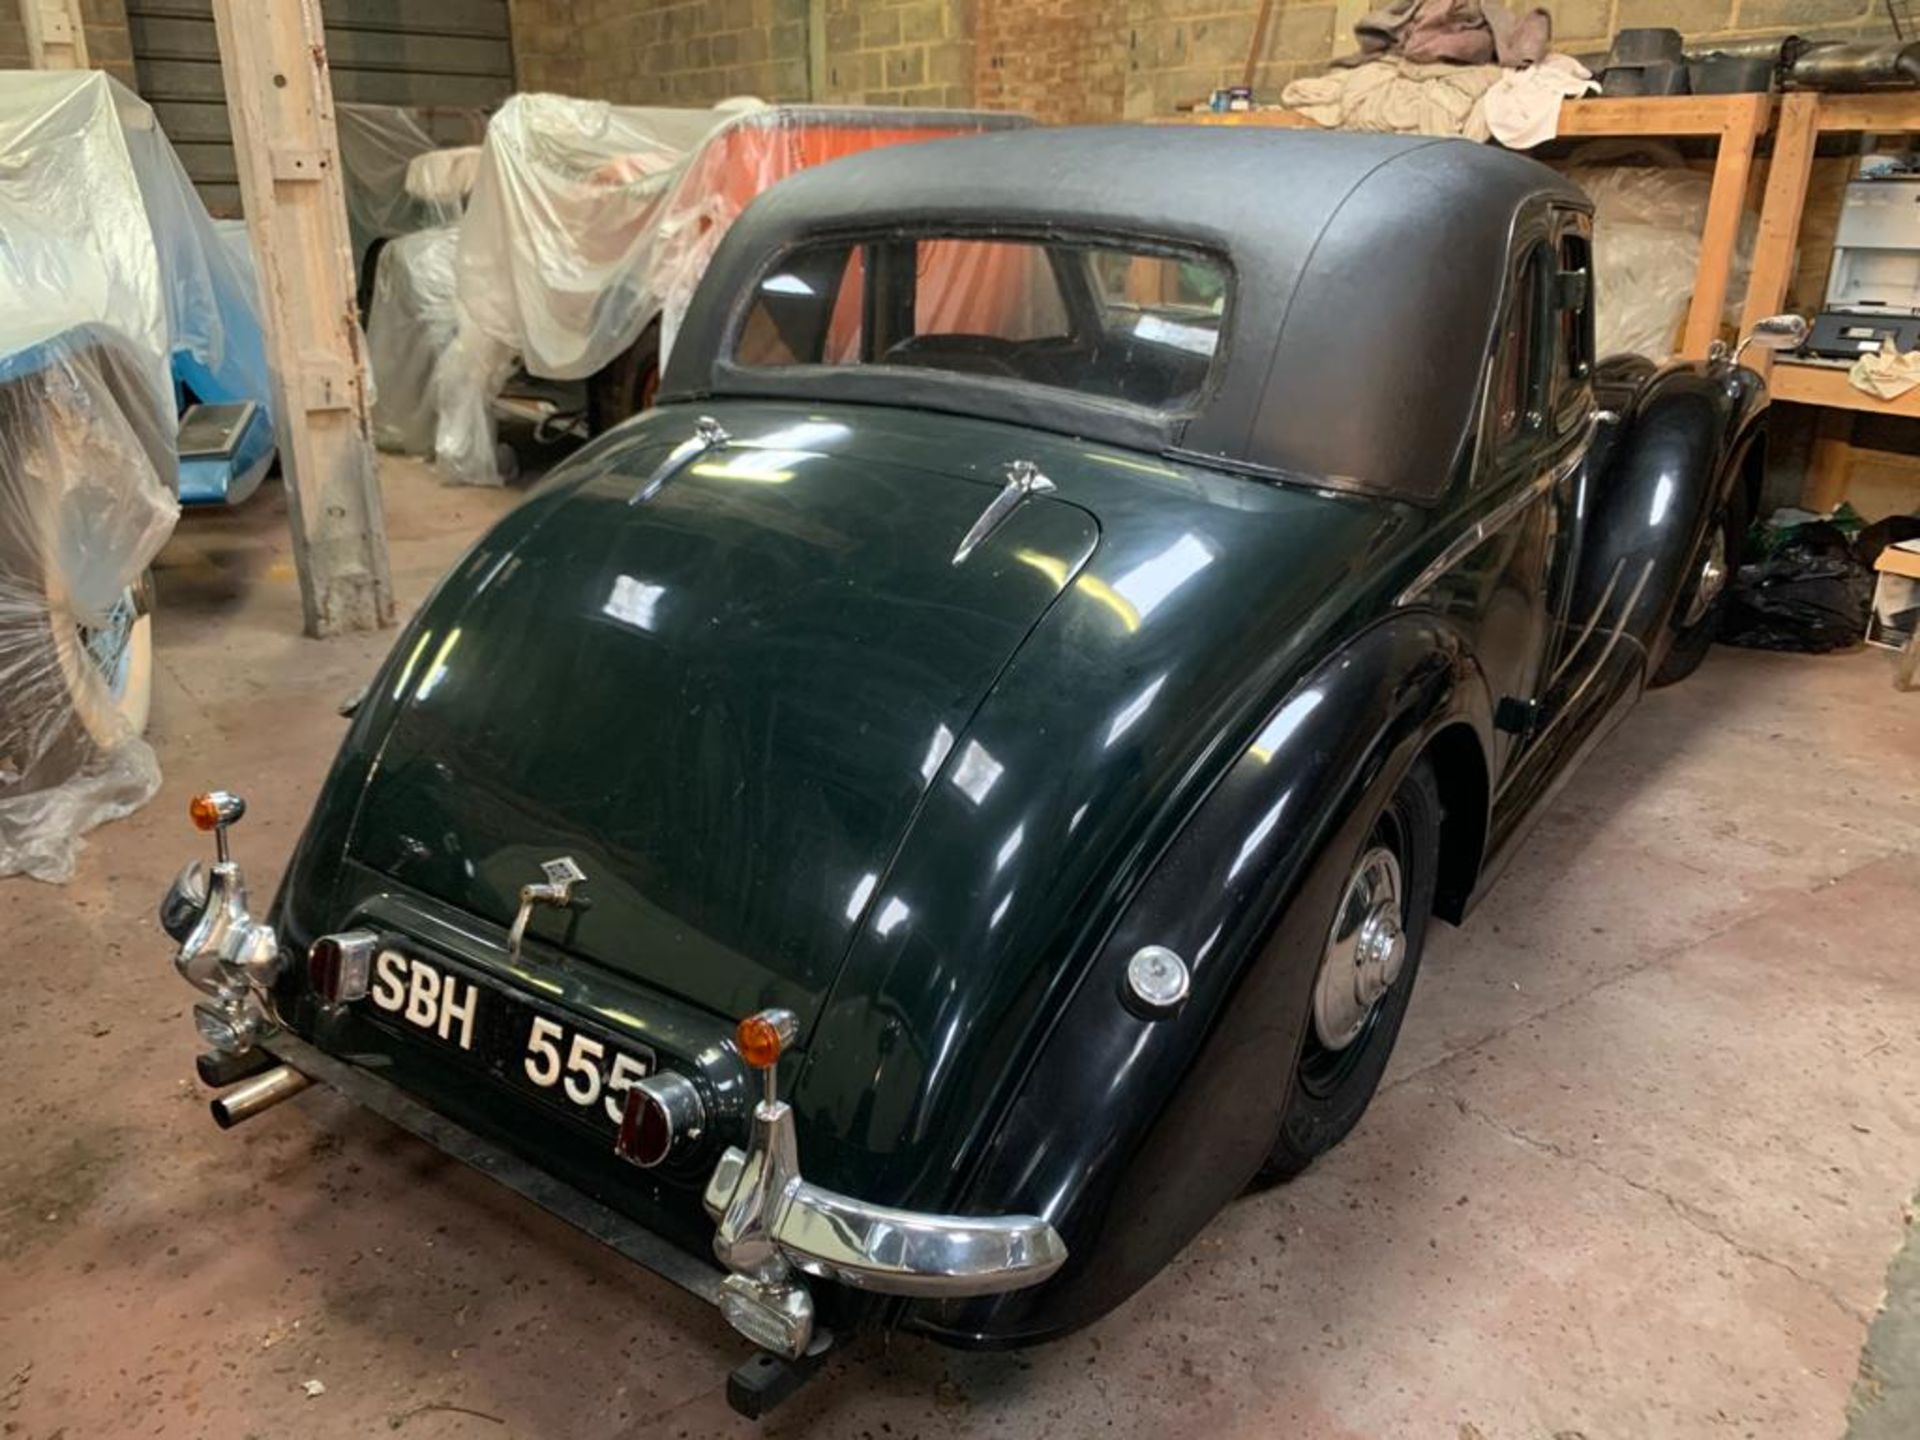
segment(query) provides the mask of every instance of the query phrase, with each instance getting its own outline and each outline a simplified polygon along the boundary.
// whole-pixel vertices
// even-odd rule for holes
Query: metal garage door
[[[322,0],[335,100],[426,106],[494,106],[513,91],[507,0]],[[215,214],[238,215],[240,200],[210,0],[127,0],[126,6],[140,94],[152,104],[208,206]]]

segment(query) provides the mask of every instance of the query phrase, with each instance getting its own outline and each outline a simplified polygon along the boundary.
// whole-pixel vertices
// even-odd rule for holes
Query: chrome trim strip
[[[1523,489],[1498,505],[1474,522],[1473,526],[1446,546],[1394,600],[1396,607],[1416,603],[1423,591],[1536,500],[1549,493],[1584,461],[1599,421],[1612,412],[1595,411],[1589,415],[1582,433],[1568,438],[1569,453],[1550,469],[1537,476]]]
[[[1556,682],[1582,650],[1593,633],[1600,617],[1605,611],[1623,572],[1626,561],[1623,557],[1617,561],[1600,598],[1578,636],[1565,652],[1549,679],[1549,685]]]
[[[994,533],[1031,496],[1053,492],[1058,487],[1030,460],[1016,460],[1007,465],[1007,477],[1001,490],[987,506],[966,533],[952,557],[951,564],[957,566],[965,562],[974,550]]]

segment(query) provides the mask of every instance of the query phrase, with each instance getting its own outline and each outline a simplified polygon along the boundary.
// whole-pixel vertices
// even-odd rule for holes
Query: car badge
[[[541,868],[546,878],[545,883],[530,883],[521,887],[519,894],[519,908],[508,935],[507,947],[509,959],[518,962],[521,957],[521,945],[535,905],[542,904],[563,908],[571,905],[573,888],[589,878],[571,856],[563,856],[543,862]]]

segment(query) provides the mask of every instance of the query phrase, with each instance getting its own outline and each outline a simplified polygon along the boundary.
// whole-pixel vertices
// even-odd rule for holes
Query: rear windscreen
[[[820,242],[789,253],[762,278],[734,344],[734,363],[761,370],[804,365],[909,367],[1049,386],[1178,414],[1194,409],[1214,369],[1231,290],[1225,262],[1199,254],[1138,250],[1106,243],[891,235]]]

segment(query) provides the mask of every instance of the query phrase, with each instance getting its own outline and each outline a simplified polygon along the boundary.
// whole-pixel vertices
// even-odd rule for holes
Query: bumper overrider
[[[817,1349],[810,1278],[889,1295],[956,1299],[1020,1289],[1047,1280],[1066,1261],[1066,1246],[1050,1223],[1033,1216],[957,1216],[902,1210],[838,1193],[808,1182],[801,1173],[793,1112],[777,1095],[777,1062],[796,1037],[797,1019],[787,1010],[766,1010],[740,1021],[734,1041],[742,1060],[761,1075],[762,1089],[741,1144],[725,1147],[706,1182],[703,1205],[716,1224],[712,1249],[725,1274],[690,1280],[679,1251],[668,1259],[651,1237],[615,1248],[713,1301],[737,1331],[765,1350],[795,1361]],[[462,1158],[475,1160],[488,1144],[431,1112],[387,1083],[281,1030],[271,994],[290,963],[271,926],[252,917],[243,871],[230,853],[227,829],[246,812],[239,796],[214,791],[191,802],[193,822],[215,836],[216,860],[210,870],[197,860],[183,869],[160,906],[162,927],[179,943],[174,968],[207,997],[194,1007],[195,1028],[210,1050],[200,1069],[209,1080],[241,1079],[212,1103],[216,1120],[228,1127],[299,1093],[316,1080],[331,1085]],[[699,1131],[699,1100],[686,1078],[663,1070],[629,1089],[615,1153],[647,1168],[664,1158],[678,1134]],[[366,993],[366,958],[355,936],[325,936],[315,942],[307,970],[323,1003],[344,1004]],[[612,1240],[604,1208],[570,1191],[577,1204],[555,1202],[556,1182],[545,1176],[515,1183],[516,1170],[489,1157],[482,1168],[601,1238]]]

